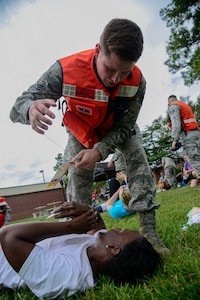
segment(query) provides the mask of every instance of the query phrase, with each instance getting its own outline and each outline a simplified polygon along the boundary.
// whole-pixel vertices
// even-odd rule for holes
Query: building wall
[[[8,203],[11,208],[11,221],[21,220],[21,219],[33,217],[33,213],[37,212],[35,211],[38,211],[34,209],[41,206],[46,206],[46,208],[49,208],[54,207],[47,204],[55,202],[61,202],[58,205],[62,204],[65,200],[65,193],[64,188],[60,187],[56,189],[55,189],[39,191],[29,192],[31,193],[26,193],[11,195],[0,195],[4,197],[5,197]]]

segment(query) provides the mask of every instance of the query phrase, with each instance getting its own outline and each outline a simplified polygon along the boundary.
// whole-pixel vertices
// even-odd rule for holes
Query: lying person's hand
[[[68,224],[69,224],[72,233],[86,233],[98,227],[99,220],[98,217],[98,213],[91,208],[89,208],[91,209],[82,214],[76,217],[71,219]]]
[[[54,209],[52,213],[55,214],[55,218],[60,218],[69,217],[73,218],[81,215],[90,210],[91,210],[91,208],[90,206],[86,204],[82,204],[75,202],[71,201],[73,202],[66,202],[59,207],[55,209]]]

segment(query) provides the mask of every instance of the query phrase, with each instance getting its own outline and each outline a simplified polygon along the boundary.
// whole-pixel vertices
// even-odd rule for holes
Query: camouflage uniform
[[[116,148],[116,150],[111,159],[111,162],[113,162],[115,166],[115,170],[116,172],[120,172],[120,171],[126,174],[126,165],[125,160],[122,153],[118,150]]]
[[[187,132],[183,131],[181,126],[180,107],[181,106],[174,104],[170,104],[172,105],[169,105],[168,111],[172,124],[172,136],[173,140],[177,141],[181,141],[183,149],[183,153],[187,155],[188,161],[193,167],[197,175],[198,179],[200,179],[200,131],[198,130],[187,131]]]
[[[175,189],[177,187],[176,170],[176,165],[173,159],[169,157],[163,157],[162,160],[162,164],[164,168],[164,173],[166,177],[168,183],[171,187],[171,189]]]
[[[122,152],[127,164],[127,171],[129,188],[133,195],[130,205],[131,209],[143,214],[143,219],[140,215],[141,227],[147,231],[143,232],[149,240],[158,251],[168,255],[170,252],[161,241],[155,230],[156,221],[154,209],[159,207],[160,203],[154,203],[155,193],[155,187],[152,175],[146,157],[145,152],[142,145],[136,137],[134,127],[137,118],[142,105],[146,87],[146,81],[142,75],[140,86],[134,98],[134,101],[122,101],[112,128],[103,139],[92,147],[100,152],[102,160],[106,159],[110,153],[114,153],[117,147]],[[48,98],[56,100],[62,96],[62,86],[63,82],[62,75],[62,70],[59,62],[56,62],[47,72],[43,74],[36,84],[33,85],[17,99],[11,111],[10,116],[13,122],[20,122],[29,125],[28,112],[30,106],[34,100]],[[93,170],[89,171],[84,169],[77,169],[71,166],[68,173],[69,180],[67,188],[67,199],[79,202],[91,204],[92,200]],[[64,156],[65,161],[70,161],[85,146],[81,145],[69,131],[68,133],[68,140]],[[143,213],[145,211],[145,217]]]

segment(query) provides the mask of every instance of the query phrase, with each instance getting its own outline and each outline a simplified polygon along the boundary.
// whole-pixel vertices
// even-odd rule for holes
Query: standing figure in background
[[[60,59],[43,74],[40,79],[19,97],[11,111],[10,116],[13,122],[19,122],[31,125],[36,132],[44,134],[55,117],[50,107],[55,107],[57,100],[64,96],[67,104],[67,108],[63,119],[63,123],[67,129],[68,137],[67,144],[64,155],[65,162],[72,162],[68,172],[67,197],[68,201],[83,202],[92,205],[93,174],[96,162],[103,161],[117,149],[121,151],[126,161],[128,184],[132,197],[129,203],[130,209],[138,212],[141,227],[140,231],[151,243],[156,250],[164,255],[171,255],[170,251],[162,241],[156,231],[156,225],[155,210],[161,205],[155,201],[156,189],[151,170],[142,144],[136,137],[142,135],[135,130],[135,124],[142,106],[146,88],[146,81],[141,71],[136,64],[143,51],[143,35],[138,25],[130,20],[117,18],[111,20],[105,27],[95,48],[77,53]]]
[[[171,124],[173,142],[172,145],[172,151],[176,150],[176,143],[180,141],[183,147],[183,151],[187,156],[188,161],[193,167],[196,173],[198,181],[200,178],[200,132],[198,124],[191,107],[187,104],[181,101],[179,101],[175,95],[171,95],[168,99],[168,113],[170,118]]]
[[[167,156],[162,158],[162,164],[164,171],[166,178],[168,185],[169,183],[170,189],[176,189],[177,187],[176,169],[176,165],[173,159]]]
[[[108,180],[109,187],[110,197],[118,190],[121,184],[127,184],[127,182],[123,179],[126,178],[126,163],[123,155],[117,148],[111,159],[109,163],[107,164],[108,168],[112,168],[114,165],[116,173],[116,177],[114,177]],[[121,180],[122,178],[122,182]]]
[[[6,200],[4,197],[0,197],[0,228],[4,226],[9,224],[11,219],[11,209]]]

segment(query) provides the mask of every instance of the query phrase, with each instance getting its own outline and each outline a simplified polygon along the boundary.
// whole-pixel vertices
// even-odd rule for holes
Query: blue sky
[[[44,170],[45,180],[50,181],[54,174],[53,167],[56,163],[55,157],[59,153],[63,153],[67,140],[65,130],[61,125],[61,116],[55,108],[56,118],[51,127],[44,136],[37,134],[28,125],[14,124],[10,121],[9,116],[11,108],[18,96],[32,84],[59,58],[73,53],[94,47],[104,27],[109,20],[116,17],[132,19],[141,27],[144,37],[144,50],[142,56],[137,64],[141,69],[147,81],[147,89],[143,106],[137,122],[142,130],[160,115],[164,116],[167,108],[167,98],[170,93],[179,96],[190,96],[195,102],[197,95],[197,86],[189,88],[184,86],[180,75],[173,75],[168,72],[168,68],[164,65],[167,55],[165,49],[169,34],[169,30],[159,16],[160,9],[166,6],[170,1],[164,0],[122,0],[41,0],[0,0],[0,32],[1,48],[0,62],[1,98],[2,106],[0,112],[1,137],[0,180],[0,188],[5,187],[38,183],[44,182],[40,170]]]

